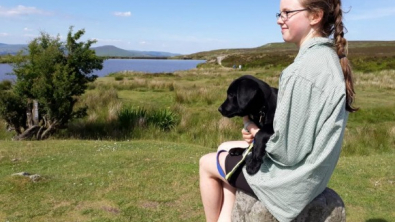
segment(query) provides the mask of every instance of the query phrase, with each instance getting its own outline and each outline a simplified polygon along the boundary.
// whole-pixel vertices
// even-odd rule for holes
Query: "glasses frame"
[[[287,21],[289,18],[288,14],[291,13],[305,11],[309,10],[305,8],[305,9],[292,10],[284,11],[279,12],[281,13],[276,13],[276,15],[277,21],[280,17],[283,21]],[[283,16],[283,13],[285,13],[285,16]]]

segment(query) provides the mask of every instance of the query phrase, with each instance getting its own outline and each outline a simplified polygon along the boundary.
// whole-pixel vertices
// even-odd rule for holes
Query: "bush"
[[[175,126],[178,122],[178,118],[176,114],[166,109],[157,110],[149,111],[144,108],[139,107],[135,108],[123,108],[118,114],[118,119],[121,129],[128,129],[133,128],[136,126],[142,127],[149,126],[153,126],[158,128],[162,130],[169,130]]]
[[[360,71],[366,73],[374,72],[384,70],[390,70],[395,68],[395,56],[354,56],[350,58],[350,61],[354,70]]]
[[[86,115],[86,107],[75,109],[74,105],[87,88],[87,84],[95,80],[97,76],[92,74],[93,71],[102,69],[103,59],[95,55],[95,51],[91,49],[91,45],[97,41],[91,40],[84,42],[78,41],[86,30],[80,30],[74,33],[71,26],[66,41],[62,42],[59,36],[53,37],[47,33],[42,32],[40,37],[34,39],[28,44],[26,56],[21,50],[17,55],[12,57],[13,71],[16,77],[16,81],[12,89],[13,93],[21,100],[20,104],[24,104],[24,113],[19,112],[19,107],[8,105],[3,113],[21,113],[27,119],[33,111],[32,101],[39,104],[38,121],[34,124],[28,124],[29,128],[22,132],[16,131],[18,135],[15,139],[22,140],[27,139],[31,139],[33,136],[40,140],[45,139],[57,131],[66,128],[69,122],[77,118],[81,118]],[[9,119],[3,118],[10,126],[16,130],[19,128],[20,116],[12,117],[8,115]],[[4,103],[9,103],[13,102],[14,97],[9,97],[9,101],[4,101]]]
[[[177,123],[178,122],[177,117],[177,115],[166,109],[161,109],[163,110],[156,110],[154,111],[148,116],[147,121],[151,124],[158,127],[163,130],[169,130],[174,127]]]
[[[120,76],[116,76],[114,77],[116,81],[121,81],[125,78],[121,76]]]
[[[137,108],[123,108],[118,114],[118,119],[121,129],[128,129],[135,126],[137,124],[141,126],[145,125],[146,122],[147,110],[139,107]]]
[[[0,82],[0,91],[9,90],[12,88],[12,82],[8,80],[2,80],[4,81]]]
[[[227,67],[231,67],[236,64],[242,64],[243,69],[262,67],[269,68],[277,68],[281,69],[286,67],[291,63],[293,62],[295,55],[291,54],[279,53],[275,53],[271,54],[252,54],[254,55],[247,54],[233,55],[226,57],[223,61],[222,59],[222,64]]]
[[[27,129],[26,122],[27,124],[26,107],[26,103],[24,102],[24,98],[23,98],[12,92],[3,92],[1,96],[0,97],[0,118],[5,121],[8,130],[9,129],[14,129],[17,134],[21,134],[23,130]]]

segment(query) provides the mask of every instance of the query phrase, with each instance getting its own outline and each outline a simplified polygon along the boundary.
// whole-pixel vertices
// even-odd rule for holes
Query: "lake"
[[[97,70],[92,74],[102,77],[112,73],[127,70],[142,72],[151,73],[155,73],[172,72],[182,70],[187,70],[195,68],[198,64],[206,62],[203,60],[177,60],[155,59],[108,59],[103,62],[103,70]],[[12,66],[8,64],[0,64],[0,81],[7,79],[15,79],[15,76],[6,74],[12,72]]]

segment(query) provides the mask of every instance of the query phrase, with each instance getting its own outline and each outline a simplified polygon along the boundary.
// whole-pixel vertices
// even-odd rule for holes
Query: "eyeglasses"
[[[289,13],[298,12],[305,11],[309,9],[299,9],[299,10],[283,11],[279,13],[276,13],[276,17],[277,19],[281,18],[283,21],[287,21],[289,17],[288,16]]]

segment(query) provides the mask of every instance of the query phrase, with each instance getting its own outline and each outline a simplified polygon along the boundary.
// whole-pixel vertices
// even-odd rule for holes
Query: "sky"
[[[43,0],[0,0],[0,43],[13,44],[27,44],[43,32],[59,37],[64,41],[70,26],[74,26],[74,31],[85,29],[85,34],[80,40],[96,39],[97,43],[92,46],[112,45],[127,50],[152,51],[158,51],[187,54],[218,49],[243,48],[252,48],[275,42],[282,42],[281,30],[276,23],[275,13],[279,11],[279,0],[248,0],[244,1],[228,0],[114,0],[107,1],[97,0],[71,0],[65,1]],[[395,40],[395,0],[343,0],[342,5],[344,12],[344,23],[348,31],[345,37],[349,40]]]

